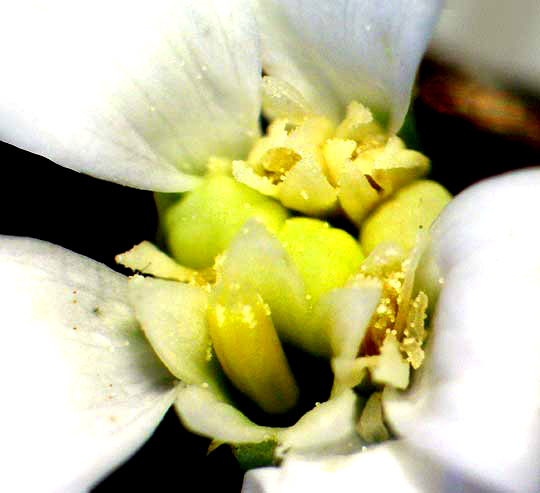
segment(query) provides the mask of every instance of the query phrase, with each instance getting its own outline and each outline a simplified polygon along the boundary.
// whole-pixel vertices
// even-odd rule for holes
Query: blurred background
[[[540,164],[540,2],[536,0],[449,0],[427,56],[420,68],[412,108],[418,146],[432,159],[432,177],[441,182],[454,194],[480,179],[506,171]],[[1,211],[0,234],[28,236],[52,242],[99,261],[115,269],[114,256],[127,250],[140,241],[154,238],[157,223],[151,193],[135,190],[94,179],[58,166],[44,159],[0,142],[5,184],[0,199]],[[113,492],[133,485],[138,490],[150,488],[154,491],[190,491],[194,482],[201,491],[215,487],[223,491],[239,491],[243,475],[226,445],[206,456],[209,440],[191,435],[183,429],[173,411],[169,411],[156,433],[133,458],[94,489],[95,493]]]

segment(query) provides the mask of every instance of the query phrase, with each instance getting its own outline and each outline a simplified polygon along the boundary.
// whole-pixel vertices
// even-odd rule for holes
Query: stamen
[[[270,316],[270,309],[258,293],[246,286],[232,284],[222,284],[216,288],[208,313],[210,333],[216,354],[224,371],[234,385],[255,402],[266,412],[275,414],[287,412],[296,405],[299,393],[295,380],[290,369]]]

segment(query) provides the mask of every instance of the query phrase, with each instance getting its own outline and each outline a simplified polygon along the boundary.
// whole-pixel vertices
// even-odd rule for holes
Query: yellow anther
[[[234,283],[217,286],[208,313],[208,318],[210,333],[216,354],[225,373],[236,387],[260,406],[266,413],[283,413],[295,406],[298,398],[298,388],[291,372],[270,316],[270,310],[258,293],[248,287]]]

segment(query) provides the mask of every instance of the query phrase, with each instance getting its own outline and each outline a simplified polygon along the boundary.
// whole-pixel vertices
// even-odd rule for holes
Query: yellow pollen
[[[242,316],[243,320],[249,328],[255,328],[257,324],[252,306],[250,305],[243,305],[241,312],[242,312]]]
[[[216,304],[215,311],[216,309],[216,316],[217,322],[219,327],[223,327],[225,322],[225,307],[219,304]]]
[[[410,260],[397,260],[395,253],[390,252],[391,247],[380,253],[375,252],[361,267],[362,276],[366,278],[375,277],[382,281],[383,293],[367,331],[366,344],[362,348],[370,354],[374,351],[380,350],[387,336],[395,337],[399,345],[399,349],[413,368],[418,368],[423,360],[424,354],[422,347],[425,337],[424,323],[428,301],[426,295],[421,292],[412,300],[405,287],[410,286],[411,279],[407,277],[415,274],[406,270],[412,266]],[[401,321],[399,327],[395,326],[399,317]]]

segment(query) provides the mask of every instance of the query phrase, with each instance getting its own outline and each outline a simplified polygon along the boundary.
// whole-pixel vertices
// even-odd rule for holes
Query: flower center
[[[387,135],[368,110],[355,101],[349,105],[344,120],[337,125],[312,111],[304,101],[265,93],[265,112],[274,116],[265,135],[256,142],[245,160],[232,162],[221,158],[210,159],[208,176],[199,187],[172,200],[158,196],[163,243],[176,262],[156,250],[146,250],[133,268],[196,286],[209,301],[203,321],[211,342],[210,355],[215,354],[223,371],[233,386],[267,414],[286,415],[301,403],[311,410],[318,401],[306,402],[301,373],[316,387],[325,379],[319,368],[333,371],[331,398],[367,382],[370,389],[390,385],[400,389],[408,386],[410,366],[417,369],[423,361],[424,328],[428,297],[414,287],[414,274],[422,251],[418,243],[418,233],[426,230],[451,197],[439,184],[419,179],[429,170],[429,161],[419,152],[407,149],[399,137]],[[376,397],[365,409],[379,417]],[[346,230],[330,227],[337,219],[347,224]],[[307,364],[296,365],[300,353],[308,354]],[[294,361],[286,359],[294,352]]]

